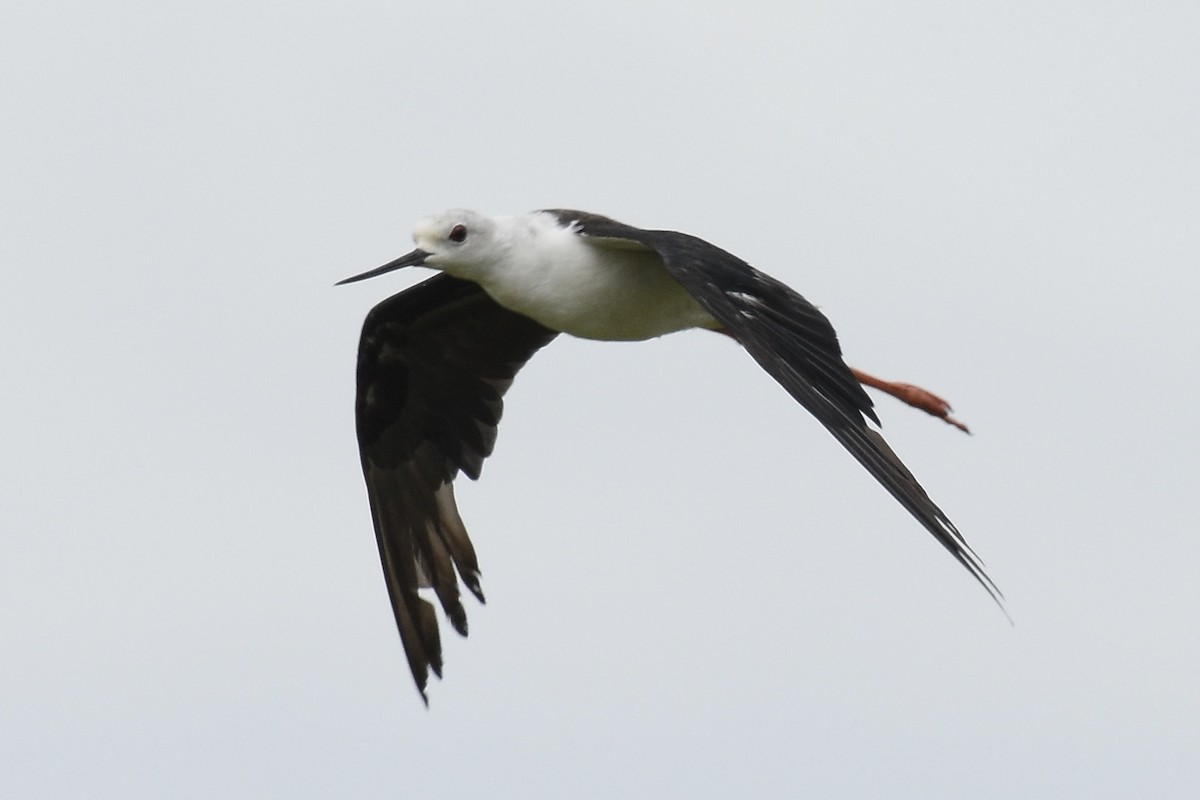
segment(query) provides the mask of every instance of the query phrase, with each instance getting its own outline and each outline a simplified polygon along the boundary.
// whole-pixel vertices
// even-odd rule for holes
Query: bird
[[[355,417],[361,464],[387,589],[412,677],[426,707],[429,672],[442,678],[443,662],[437,611],[420,593],[431,589],[453,629],[465,637],[469,630],[459,582],[483,603],[479,561],[455,501],[454,482],[459,473],[476,480],[495,443],[505,394],[522,366],[560,334],[601,341],[639,341],[689,329],[711,330],[732,338],[811,415],[1001,604],[1003,596],[966,540],[873,426],[881,424],[863,384],[874,385],[963,429],[942,399],[913,385],[882,381],[848,366],[829,318],[799,293],[718,246],[687,233],[634,227],[595,213],[556,208],[503,217],[458,208],[421,219],[414,227],[415,250],[377,268],[337,282],[341,286],[409,267],[428,267],[440,273],[380,301],[365,317],[358,348]]]

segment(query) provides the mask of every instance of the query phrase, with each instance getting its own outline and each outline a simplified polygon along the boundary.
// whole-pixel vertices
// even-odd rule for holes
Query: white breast
[[[508,250],[507,257],[478,281],[499,304],[532,318],[550,328],[584,338],[603,340],[642,340],[693,327],[715,328],[720,326],[666,270],[657,255],[649,250],[600,246],[573,232],[557,227],[537,230],[529,239]]]

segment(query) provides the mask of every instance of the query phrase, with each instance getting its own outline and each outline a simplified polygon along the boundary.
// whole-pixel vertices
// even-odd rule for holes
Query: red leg
[[[883,380],[851,367],[852,374],[863,384],[880,390],[895,397],[905,403],[928,413],[969,434],[968,426],[949,415],[952,408],[948,402],[929,391],[912,384]]]
[[[880,390],[896,398],[909,405],[924,411],[969,434],[969,428],[963,423],[950,415],[952,409],[949,403],[940,397],[920,387],[907,383],[886,381],[851,367],[851,372],[860,383]],[[723,327],[713,329],[736,340],[732,333]]]

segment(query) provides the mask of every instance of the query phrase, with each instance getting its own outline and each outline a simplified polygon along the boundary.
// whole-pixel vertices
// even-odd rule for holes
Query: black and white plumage
[[[363,469],[386,582],[411,671],[423,698],[430,668],[440,677],[442,661],[436,610],[418,591],[431,586],[455,630],[466,636],[468,624],[459,593],[459,580],[482,602],[478,561],[454,501],[453,481],[459,472],[476,479],[494,444],[505,391],[526,361],[560,332],[601,340],[641,340],[688,328],[705,328],[729,334],[845,447],[998,601],[1001,594],[964,538],[866,419],[879,424],[872,402],[843,360],[836,333],[823,313],[793,290],[716,246],[688,234],[635,228],[595,214],[560,209],[499,218],[459,209],[421,220],[413,236],[419,249],[377,269],[341,282],[345,284],[408,266],[428,266],[444,272],[393,296],[373,308],[364,323],[358,356],[357,429]]]

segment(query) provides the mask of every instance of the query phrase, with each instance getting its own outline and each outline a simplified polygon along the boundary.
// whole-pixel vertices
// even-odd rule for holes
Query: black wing
[[[599,215],[566,210],[552,210],[564,224],[574,223],[582,234],[593,238],[635,242],[657,253],[667,269],[730,334],[880,482],[998,601],[1003,596],[985,571],[982,563],[953,523],[931,499],[879,433],[867,426],[864,416],[879,424],[871,400],[844,362],[835,331],[826,316],[790,287],[759,271],[737,257],[699,238],[678,232],[637,229]]]
[[[429,670],[441,677],[442,661],[436,609],[418,595],[419,587],[431,587],[457,632],[467,634],[467,618],[459,598],[458,577],[483,602],[477,558],[455,503],[452,481],[460,471],[475,480],[493,447],[502,410],[502,398],[520,368],[538,350],[553,339],[557,333],[528,318],[497,305],[478,285],[441,274],[395,295],[373,308],[365,320],[358,352],[356,418],[361,458],[386,583],[411,671],[423,698]]]

